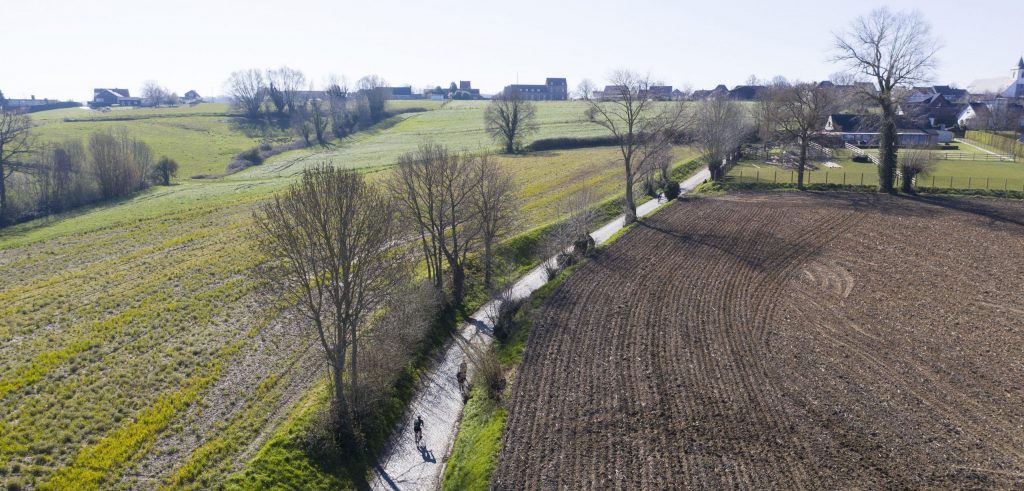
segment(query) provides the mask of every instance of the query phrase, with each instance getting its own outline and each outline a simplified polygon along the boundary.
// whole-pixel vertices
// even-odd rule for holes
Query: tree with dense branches
[[[529,135],[536,132],[538,128],[536,121],[536,107],[534,103],[525,99],[518,91],[512,90],[503,92],[493,97],[486,109],[484,117],[486,131],[496,140],[500,141],[504,148],[504,152],[510,154],[516,152],[522,145],[523,140]]]
[[[881,108],[879,190],[885,192],[895,192],[894,183],[897,160],[898,137],[895,119],[898,111],[899,92],[901,88],[928,81],[937,63],[936,55],[941,45],[932,35],[930,26],[919,12],[893,12],[885,6],[856,19],[846,31],[836,35],[834,61],[845,64],[851,72],[868,77],[877,85],[877,92],[865,92],[860,95],[874,101]]]
[[[624,211],[626,224],[636,221],[636,207],[634,192],[636,178],[649,171],[671,148],[672,143],[691,122],[681,101],[667,102],[656,102],[650,97],[649,90],[654,83],[649,76],[644,76],[628,70],[617,70],[610,78],[611,87],[605,92],[601,101],[591,100],[585,115],[587,120],[606,129],[611,133],[618,145],[624,170],[625,184],[625,196]]]

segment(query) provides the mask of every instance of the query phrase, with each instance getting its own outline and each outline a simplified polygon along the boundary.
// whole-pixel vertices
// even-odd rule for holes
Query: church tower
[[[1016,68],[1012,70],[1014,80],[1019,80],[1024,79],[1024,56],[1022,56]]]

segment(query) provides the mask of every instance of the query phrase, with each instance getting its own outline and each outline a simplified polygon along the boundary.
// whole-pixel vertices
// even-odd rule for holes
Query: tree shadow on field
[[[1007,225],[1001,229],[1020,235],[1024,234],[1024,206],[1014,203],[1017,207],[1013,211],[1013,205],[1008,204],[1003,207],[994,206],[982,200],[952,197],[924,196],[916,195],[914,196],[906,196],[905,199],[914,202],[932,205],[978,216],[989,220],[989,225]]]

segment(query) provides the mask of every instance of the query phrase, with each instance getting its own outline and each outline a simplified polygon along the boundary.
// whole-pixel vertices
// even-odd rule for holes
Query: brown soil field
[[[511,401],[493,486],[499,489],[860,488],[1022,488],[1024,477],[1024,202],[947,198],[906,198],[861,194],[767,193],[684,199],[642,223],[572,274],[537,312]]]

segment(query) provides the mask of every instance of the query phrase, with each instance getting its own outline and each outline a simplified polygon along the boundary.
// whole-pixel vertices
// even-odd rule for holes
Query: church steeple
[[[1024,79],[1024,56],[1022,56],[1017,66],[1013,71],[1013,79]]]

